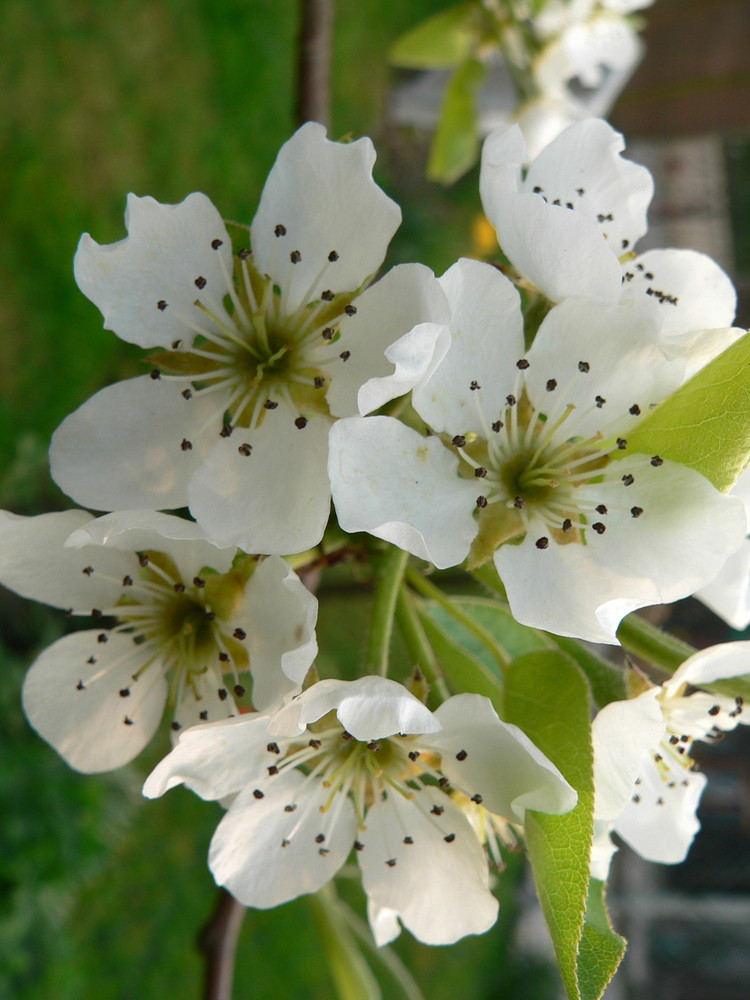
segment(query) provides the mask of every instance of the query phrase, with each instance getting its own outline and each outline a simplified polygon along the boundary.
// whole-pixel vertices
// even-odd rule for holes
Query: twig
[[[206,960],[204,1000],[231,1000],[233,984],[237,941],[246,909],[224,889],[220,889],[217,904],[212,915],[202,928],[198,936],[198,948],[204,955]]]
[[[317,121],[329,128],[331,120],[330,95],[330,76],[333,16],[333,0],[301,0],[301,18],[299,35],[298,58],[297,99],[296,113],[298,124],[303,124],[308,121]]]

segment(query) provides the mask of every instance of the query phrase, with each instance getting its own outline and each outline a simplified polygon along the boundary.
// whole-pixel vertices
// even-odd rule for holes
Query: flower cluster
[[[176,206],[130,196],[125,240],[106,247],[84,235],[75,258],[75,278],[117,336],[148,350],[149,374],[104,388],[64,421],[51,442],[52,475],[71,499],[88,508],[24,517],[0,511],[0,582],[27,597],[93,620],[92,627],[65,635],[40,654],[28,672],[22,695],[29,722],[73,767],[89,773],[125,766],[156,734],[166,706],[173,747],[148,778],[143,792],[153,798],[180,783],[227,809],[211,843],[209,865],[216,879],[246,905],[267,908],[319,889],[356,855],[377,944],[390,942],[402,924],[423,942],[441,945],[490,928],[498,912],[491,879],[506,847],[524,844],[528,814],[568,815],[592,852],[592,874],[605,878],[613,830],[648,858],[681,860],[697,828],[694,813],[705,779],[691,769],[690,746],[743,722],[741,697],[687,691],[750,673],[747,643],[735,643],[691,656],[666,683],[621,698],[597,694],[593,767],[582,777],[546,719],[524,731],[500,677],[453,643],[435,608],[478,637],[514,684],[520,673],[501,625],[488,630],[408,563],[407,552],[438,569],[460,566],[484,574],[532,648],[554,636],[613,644],[629,611],[697,593],[734,623],[748,623],[746,476],[729,492],[720,490],[702,468],[648,445],[650,420],[744,332],[732,327],[735,299],[730,281],[712,260],[686,249],[636,252],[653,187],[648,172],[623,158],[621,138],[602,121],[574,125],[530,165],[518,128],[491,136],[484,147],[480,195],[510,267],[461,258],[438,279],[422,264],[403,264],[374,280],[401,217],[398,207],[373,181],[374,150],[369,140],[331,143],[320,125],[306,124],[281,149],[250,227],[225,223],[205,195],[194,193]],[[317,678],[314,579],[319,569],[349,560],[376,590],[368,655],[353,679]],[[397,618],[412,662],[389,678],[388,642]]]

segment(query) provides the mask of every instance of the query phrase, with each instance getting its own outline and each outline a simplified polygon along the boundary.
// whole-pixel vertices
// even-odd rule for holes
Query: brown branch
[[[224,889],[220,889],[215,910],[198,935],[198,948],[204,954],[206,962],[204,996],[205,1000],[231,1000],[233,984],[237,941],[246,909]]]
[[[296,118],[299,126],[308,121],[317,121],[330,128],[331,118],[330,77],[333,17],[333,0],[301,0],[301,18],[299,36]]]

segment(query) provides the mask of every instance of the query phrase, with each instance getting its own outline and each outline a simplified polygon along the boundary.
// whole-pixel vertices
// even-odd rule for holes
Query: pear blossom
[[[207,800],[235,796],[212,838],[208,862],[215,879],[244,904],[265,909],[318,889],[334,876],[354,848],[379,944],[392,939],[400,922],[425,944],[449,944],[468,934],[484,933],[495,921],[498,905],[489,888],[489,874],[483,849],[463,811],[454,802],[449,791],[456,788],[493,811],[522,824],[526,808],[559,814],[575,806],[577,795],[555,767],[518,728],[500,721],[488,699],[474,694],[455,695],[433,712],[401,685],[384,677],[366,676],[354,681],[321,680],[271,714],[259,713],[188,730],[145,782],[144,794],[155,798],[180,782]]]
[[[746,470],[740,476],[730,492],[741,499],[745,507],[747,523],[743,532],[741,547],[729,557],[713,580],[693,595],[718,615],[734,629],[741,631],[750,626],[750,538],[746,537],[750,534],[750,470]]]
[[[518,294],[509,281],[490,265],[462,259],[439,280],[452,306],[451,347],[430,375],[413,390],[413,406],[432,434],[426,437],[392,417],[345,418],[331,429],[330,476],[339,523],[347,531],[367,531],[443,568],[457,565],[470,554],[474,565],[491,557],[506,588],[511,610],[520,623],[594,641],[613,642],[621,617],[642,605],[674,601],[711,579],[741,540],[746,517],[740,500],[724,495],[696,471],[654,455],[629,453],[626,438],[642,417],[680,384],[685,368],[679,359],[666,360],[658,346],[658,324],[650,311],[569,298],[548,312],[531,347],[525,350]]]
[[[328,429],[333,418],[358,412],[358,392],[365,383],[375,382],[386,399],[409,390],[421,371],[406,377],[386,358],[385,349],[405,337],[430,340],[446,317],[446,306],[432,272],[418,264],[399,265],[368,289],[401,218],[399,207],[372,181],[375,153],[369,138],[346,144],[327,141],[323,126],[308,122],[282,148],[268,178],[251,228],[227,226],[207,196],[195,192],[175,206],[129,195],[126,215],[127,239],[104,247],[84,234],[75,257],[75,275],[80,288],[103,312],[104,324],[124,340],[153,350],[151,373],[102,389],[62,423],[52,439],[52,477],[78,503],[100,510],[188,507],[207,533],[221,545],[237,545],[249,552],[287,554],[302,551],[319,542],[331,509],[326,467]]]
[[[698,689],[687,694],[689,688],[750,674],[750,641],[715,645],[688,658],[662,687],[651,687],[630,701],[613,702],[601,709],[593,723],[595,806],[596,831],[592,853],[592,875],[605,880],[614,848],[608,835],[613,831],[647,860],[671,864],[683,861],[700,826],[696,812],[707,778],[697,770],[690,752],[695,741],[714,743],[741,722],[748,723],[742,700]]]
[[[95,627],[63,636],[42,652],[29,669],[23,687],[23,705],[31,726],[74,768],[87,774],[119,768],[135,757],[152,738],[168,705],[173,710],[172,733],[200,722],[228,717],[238,712],[234,697],[243,695],[252,675],[252,699],[259,709],[297,691],[317,652],[314,630],[318,603],[281,558],[245,559],[232,568],[236,548],[217,548],[196,524],[167,514],[135,511],[93,519],[86,511],[71,510],[26,518],[0,510],[0,583],[21,595],[66,610],[69,615],[92,616]]]
[[[728,276],[710,257],[689,249],[653,249],[637,255],[633,249],[647,230],[647,210],[653,194],[653,182],[648,169],[622,157],[624,138],[603,120],[592,119],[574,124],[548,145],[524,171],[528,155],[518,126],[490,135],[483,146],[480,187],[485,213],[495,228],[503,251],[522,276],[553,302],[578,296],[604,303],[647,303],[659,319],[664,348],[689,360],[691,374],[745,332],[731,327],[736,307],[736,293]]]

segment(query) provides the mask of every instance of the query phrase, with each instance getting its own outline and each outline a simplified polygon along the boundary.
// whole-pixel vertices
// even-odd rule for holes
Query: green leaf
[[[593,905],[587,918],[587,902],[589,898],[589,858],[593,829],[593,754],[591,745],[589,691],[588,683],[575,663],[559,650],[539,650],[517,658],[506,672],[505,719],[519,726],[555,764],[578,792],[579,798],[576,808],[562,817],[528,812],[525,826],[527,846],[538,894],[550,931],[566,991],[570,1000],[598,1000],[617,966],[613,959],[614,949],[606,931],[606,912]]]
[[[467,2],[443,11],[421,23],[400,37],[388,53],[388,60],[392,65],[410,69],[425,69],[457,66],[470,56],[478,44],[482,25],[481,10],[475,2]]]
[[[489,598],[475,597],[454,598],[450,600],[458,611],[472,619],[500,648],[506,659],[512,659],[534,650],[544,648],[551,648],[552,642],[546,635],[518,623],[506,606]],[[491,669],[496,669],[496,662],[482,642],[435,603],[429,602],[426,606],[433,617],[466,649]]]
[[[552,642],[570,656],[585,674],[589,682],[594,700],[599,709],[612,701],[622,700],[628,698],[624,671],[601,657],[577,639],[549,634]]]
[[[486,71],[484,65],[476,60],[470,59],[462,64],[454,73],[446,89],[439,122],[431,148],[427,171],[428,178],[446,184],[452,183],[473,166],[478,157],[479,141],[477,132],[475,103],[476,92],[484,77]]]
[[[635,452],[658,455],[685,465],[701,473],[723,492],[729,490],[745,467],[750,457],[750,336],[744,336],[711,362],[651,413],[628,436],[628,447],[617,456]]]
[[[434,604],[424,604],[420,609],[420,615],[426,635],[439,661],[443,674],[454,693],[471,692],[486,696],[491,700],[498,714],[503,713],[503,701],[502,682],[499,676],[475,654],[474,647],[479,647],[485,652],[479,641],[451,618],[446,611]],[[467,642],[462,641],[464,636],[468,637]]]
[[[577,975],[581,1000],[598,1000],[606,986],[610,982],[622,959],[626,946],[626,941],[614,931],[606,908],[605,883],[592,879],[590,883],[584,927],[579,949],[577,968]]]
[[[329,884],[308,900],[314,912],[316,926],[319,932],[332,977],[336,987],[338,1000],[382,1000],[382,994],[376,979],[340,910],[336,905],[335,890]]]

